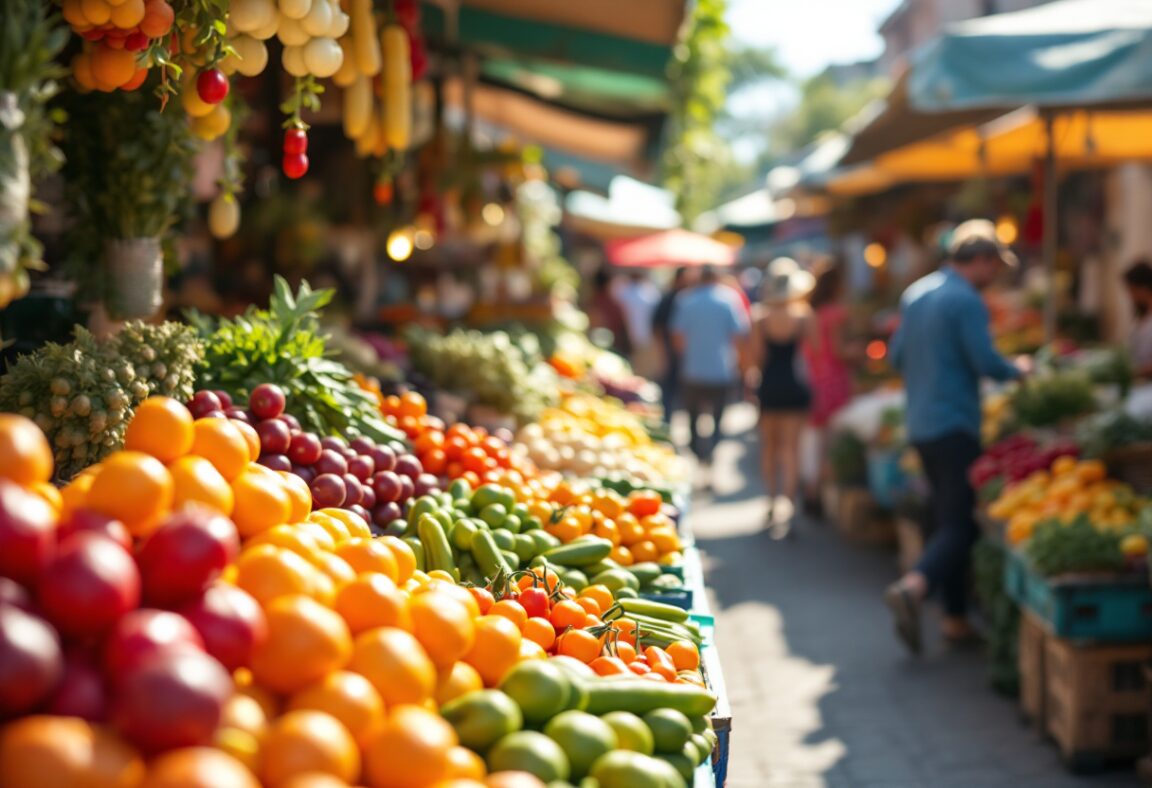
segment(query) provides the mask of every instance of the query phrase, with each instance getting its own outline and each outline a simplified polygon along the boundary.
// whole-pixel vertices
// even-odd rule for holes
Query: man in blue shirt
[[[689,418],[692,451],[702,465],[710,465],[713,452],[721,434],[721,421],[734,384],[740,377],[740,348],[749,331],[749,321],[734,292],[719,282],[716,271],[710,267],[703,270],[699,285],[676,298],[670,325],[674,346],[680,354],[681,396]],[[705,439],[699,431],[698,420],[706,410],[714,416],[712,433]]]
[[[930,510],[936,528],[917,566],[889,588],[884,598],[895,615],[898,634],[913,653],[921,651],[920,606],[927,594],[939,592],[944,607],[943,634],[950,641],[966,641],[976,636],[967,619],[967,589],[971,550],[979,534],[974,518],[975,494],[968,480],[968,469],[981,453],[980,379],[1008,380],[1018,378],[1024,369],[1005,360],[994,348],[989,329],[989,313],[980,293],[997,279],[1005,264],[1015,265],[1015,256],[997,240],[992,222],[974,219],[955,228],[949,250],[949,265],[911,285],[901,300],[901,324],[890,345],[890,360],[904,378],[907,395],[906,421],[909,438],[919,455],[930,486]]]

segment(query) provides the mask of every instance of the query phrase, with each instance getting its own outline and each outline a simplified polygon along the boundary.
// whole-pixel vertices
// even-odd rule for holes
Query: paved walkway
[[[827,524],[801,524],[795,540],[774,543],[761,528],[763,505],[757,483],[747,487],[744,479],[756,476],[755,446],[750,431],[753,415],[744,405],[731,413],[727,433],[740,436],[721,444],[716,457],[714,494],[699,497],[692,516],[718,621],[718,642],[734,719],[728,788],[766,788],[770,786],[939,786],[1036,788],[1138,784],[1130,772],[1076,779],[1065,773],[1054,747],[1021,724],[1014,705],[988,689],[981,655],[949,653],[930,643],[925,657],[913,661],[897,647],[880,593],[898,572],[893,553],[848,545]]]

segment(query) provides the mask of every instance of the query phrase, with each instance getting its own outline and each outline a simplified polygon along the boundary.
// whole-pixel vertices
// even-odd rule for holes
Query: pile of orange
[[[151,532],[167,514],[191,501],[211,506],[233,519],[242,537],[249,537],[280,524],[302,520],[312,508],[311,492],[303,480],[289,473],[273,471],[255,462],[261,446],[255,430],[243,422],[219,418],[194,419],[186,407],[173,399],[153,397],[141,403],[127,429],[125,447],[80,474],[61,491],[65,511],[86,507],[123,521],[133,535],[141,538]]]

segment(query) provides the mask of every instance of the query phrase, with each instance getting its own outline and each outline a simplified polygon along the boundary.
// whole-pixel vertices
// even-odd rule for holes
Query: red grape
[[[286,455],[278,453],[266,453],[261,455],[256,462],[272,470],[279,471],[291,471],[293,466],[290,460]]]
[[[381,504],[398,501],[401,495],[402,489],[401,477],[391,471],[384,471],[374,474],[372,481],[372,486],[377,502]]]
[[[282,413],[279,418],[287,424],[291,430],[302,430],[301,424],[295,416],[289,413]]]
[[[362,499],[362,486],[359,479],[351,473],[347,473],[343,475],[343,479],[345,486],[345,496],[343,504],[345,508],[355,505],[360,504]]]
[[[419,460],[413,455],[406,454],[398,457],[394,471],[403,476],[407,476],[414,481],[423,473],[423,467]]]
[[[356,504],[349,506],[344,507],[361,517],[366,523],[371,524],[373,521],[372,513],[367,508],[360,504]]]
[[[400,476],[401,492],[398,501],[402,503],[412,499],[415,495],[415,484],[413,479],[408,476]]]
[[[402,518],[403,514],[402,507],[397,503],[393,501],[389,501],[377,505],[373,510],[373,522],[381,526],[387,526],[392,522]]]
[[[302,432],[292,436],[287,454],[293,462],[300,465],[312,465],[320,459],[322,448],[320,441],[315,434]]]
[[[352,459],[348,461],[348,472],[364,483],[369,480],[375,471],[375,464],[371,457],[366,455],[357,455]]]
[[[371,439],[361,436],[355,438],[349,442],[349,447],[361,455],[370,455],[377,445]]]
[[[250,396],[249,407],[253,415],[260,419],[271,419],[279,417],[285,411],[286,399],[283,390],[275,384],[262,384],[254,388]]]
[[[346,460],[343,455],[329,449],[324,449],[321,453],[319,459],[314,463],[317,474],[334,474],[340,476],[348,472],[348,465]]]
[[[377,446],[371,453],[376,471],[389,471],[394,470],[397,460],[396,454],[391,447],[385,446]]]
[[[376,495],[371,480],[361,484],[362,490],[360,505],[369,510],[373,509],[376,504]]]
[[[292,468],[292,473],[298,476],[306,482],[310,484],[317,475],[313,468],[307,466],[293,465]]]
[[[221,390],[214,390],[213,392],[219,400],[221,409],[225,410],[226,412],[235,405],[231,396],[228,392]]]
[[[249,424],[251,424],[251,419],[247,411],[241,408],[235,407],[231,407],[224,412],[227,418]]]
[[[194,418],[200,418],[212,411],[222,410],[223,404],[216,394],[212,391],[204,390],[200,390],[195,393],[187,405]]]
[[[256,425],[255,429],[260,438],[263,453],[272,454],[287,454],[291,443],[291,437],[288,425],[278,419],[273,418],[263,420]]]
[[[320,441],[322,449],[334,451],[341,454],[348,449],[348,444],[342,438],[334,436],[324,436]]]
[[[434,475],[423,473],[415,480],[414,496],[421,497],[439,491],[439,479]]]
[[[343,505],[347,491],[344,481],[340,476],[330,473],[322,473],[311,482],[310,487],[315,505],[320,508],[339,507]]]

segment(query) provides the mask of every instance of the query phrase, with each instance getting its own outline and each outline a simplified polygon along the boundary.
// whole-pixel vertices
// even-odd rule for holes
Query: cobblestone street
[[[937,643],[928,643],[926,656],[914,661],[897,646],[880,595],[897,573],[895,553],[846,544],[828,524],[804,522],[790,542],[775,543],[761,527],[765,507],[755,483],[745,488],[745,479],[756,476],[752,411],[744,405],[730,413],[725,432],[734,438],[721,444],[716,460],[714,493],[698,495],[692,522],[704,559],[733,719],[729,788],[764,788],[768,786],[1025,786],[1138,785],[1131,771],[1076,779],[1065,772],[1056,750],[1020,721],[1014,702],[993,694],[985,678],[983,657],[977,652],[950,653]]]

